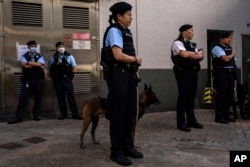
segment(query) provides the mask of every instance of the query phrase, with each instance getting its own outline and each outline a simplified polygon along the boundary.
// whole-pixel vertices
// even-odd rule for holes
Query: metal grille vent
[[[75,73],[74,78],[74,92],[75,94],[86,93],[91,93],[91,76],[89,72],[81,72],[79,73]],[[14,93],[17,97],[18,96],[20,95],[20,91],[22,86],[21,79],[22,73],[14,73]]]
[[[28,3],[12,1],[12,9],[13,15],[12,17],[13,21],[13,25],[24,26],[42,27],[43,25],[42,9],[42,5],[41,4],[33,3]]]
[[[89,72],[84,72],[82,73],[75,73],[74,78],[74,92],[75,94],[86,93],[91,93],[91,77]]]
[[[14,93],[17,97],[18,96],[20,95],[20,91],[22,86],[21,79],[22,73],[14,73]]]
[[[63,6],[63,26],[64,28],[81,29],[89,29],[89,9],[87,8],[71,7],[67,6]]]

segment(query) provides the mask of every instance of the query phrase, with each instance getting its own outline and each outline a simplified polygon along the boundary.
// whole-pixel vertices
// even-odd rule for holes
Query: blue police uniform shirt
[[[122,49],[123,47],[123,42],[122,33],[118,28],[112,27],[109,31],[106,38],[105,42],[105,46],[109,46],[114,47],[112,46],[117,46]]]
[[[45,62],[44,58],[41,54],[41,57],[36,61],[42,63],[44,66]],[[29,53],[29,55],[32,61],[35,61],[35,56],[38,54],[33,54]],[[25,57],[25,55],[22,55],[21,58],[21,62],[27,63],[28,62]]]
[[[219,46],[215,46],[212,50],[213,57],[215,58],[219,58],[224,55],[226,55],[225,51],[220,47]],[[235,68],[232,66],[225,66],[227,67],[223,67],[226,68]],[[236,58],[235,59],[236,61]]]
[[[61,58],[62,60],[63,56],[67,61],[67,62],[73,66],[74,67],[77,65],[75,59],[72,55],[65,56],[61,54],[59,54],[58,56],[58,60],[59,62]],[[54,57],[53,55],[50,60],[50,65],[51,65],[55,62]]]

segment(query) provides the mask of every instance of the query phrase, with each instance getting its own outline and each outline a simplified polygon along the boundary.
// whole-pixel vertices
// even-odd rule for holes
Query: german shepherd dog
[[[96,141],[95,136],[95,131],[99,121],[99,118],[105,116],[108,107],[106,98],[97,97],[89,100],[84,103],[82,108],[83,114],[83,124],[82,129],[80,135],[80,147],[81,149],[85,149],[84,142],[84,135],[90,123],[91,121],[92,123],[92,127],[91,132],[92,140],[94,144],[98,144],[100,143]],[[134,123],[132,135],[133,141],[134,139],[135,131],[135,127],[138,120],[144,115],[145,111],[145,109],[151,105],[152,104],[160,104],[160,102],[156,95],[156,94],[152,89],[151,85],[148,87],[147,83],[146,85],[145,83],[144,90],[139,96],[139,112],[137,118]]]

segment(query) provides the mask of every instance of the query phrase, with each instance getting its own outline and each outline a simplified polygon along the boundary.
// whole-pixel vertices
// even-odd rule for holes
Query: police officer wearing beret
[[[8,121],[8,124],[13,124],[18,123],[23,121],[23,118],[28,102],[31,92],[34,96],[34,100],[33,115],[33,120],[37,121],[41,121],[40,115],[40,111],[42,95],[43,90],[44,86],[44,65],[45,63],[44,58],[41,54],[37,53],[37,45],[36,41],[32,40],[28,42],[27,43],[27,44],[29,51],[25,54],[21,56],[22,73],[23,73],[21,80],[22,82],[21,93],[18,104],[15,116],[13,119]]]
[[[234,120],[229,117],[229,113],[231,98],[233,96],[233,92],[236,68],[235,61],[235,56],[236,52],[234,51],[230,45],[231,39],[231,33],[227,32],[223,32],[220,34],[220,38],[219,43],[218,43],[213,47],[212,52],[213,58],[212,62],[214,71],[214,86],[216,90],[215,103],[215,122],[224,124],[228,124],[230,122],[235,122],[235,120]]]
[[[132,137],[132,128],[136,118],[137,106],[137,83],[135,75],[136,72],[131,68],[134,64],[141,65],[142,61],[142,57],[136,57],[135,48],[134,49],[132,34],[128,28],[130,25],[132,20],[131,5],[125,2],[118,2],[111,6],[110,9],[111,13],[109,21],[110,25],[106,32],[106,36],[104,40],[104,45],[110,48],[115,60],[110,67],[112,69],[111,72],[110,84],[108,84],[109,90],[109,94],[108,98],[110,106],[110,128],[111,150],[110,159],[115,162],[121,165],[127,166],[132,164],[131,160],[126,157],[139,158],[137,159],[143,158],[143,154],[135,149]],[[114,19],[115,23],[112,22]]]
[[[77,105],[74,96],[73,83],[72,81],[74,77],[74,72],[76,72],[76,62],[73,56],[65,50],[65,47],[63,42],[60,41],[55,44],[56,50],[55,54],[51,57],[50,62],[50,75],[52,79],[55,90],[57,97],[59,107],[61,114],[59,118],[57,119],[61,120],[66,119],[68,116],[66,103],[65,98],[65,94],[66,94],[70,110],[71,110],[72,114],[72,119],[81,120],[82,120],[82,116],[79,113]]]
[[[196,119],[194,112],[194,101],[196,94],[197,90],[198,76],[198,71],[200,70],[200,66],[199,62],[203,59],[203,49],[197,49],[195,43],[191,42],[193,35],[193,26],[189,24],[183,24],[179,29],[180,34],[178,38],[173,42],[171,52],[171,57],[174,64],[173,68],[175,76],[177,83],[179,95],[177,101],[177,128],[182,131],[189,132],[191,131],[191,128],[197,128],[201,129],[203,127]]]

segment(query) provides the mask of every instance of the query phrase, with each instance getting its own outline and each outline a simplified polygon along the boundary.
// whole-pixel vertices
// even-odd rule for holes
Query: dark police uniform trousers
[[[198,78],[198,74],[197,70],[193,69],[191,69],[183,68],[181,71],[177,72],[175,72],[176,82],[177,80],[178,89],[179,93],[177,101],[177,126],[182,126],[187,124],[185,123],[191,123],[196,123],[197,121],[194,114],[194,100],[196,95],[197,89]],[[186,121],[186,116],[187,118],[187,122]]]
[[[231,99],[233,95],[234,81],[235,77],[234,76],[234,69],[230,69],[222,68],[221,69],[217,69],[215,72],[214,85],[216,92],[217,92],[215,98],[215,120],[217,121],[224,120],[228,120],[229,118],[228,111],[229,113]]]
[[[34,102],[33,113],[33,117],[39,117],[40,113],[41,103],[43,91],[44,85],[44,80],[42,79],[32,79],[22,85],[21,90],[21,95],[20,95],[18,104],[16,112],[16,118],[18,118],[22,119],[24,115],[29,99],[30,95],[34,95]]]
[[[69,106],[70,109],[72,113],[72,117],[79,116],[78,108],[74,97],[74,92],[73,83],[71,79],[67,77],[60,79],[53,79],[53,82],[54,86],[57,96],[58,103],[62,118],[63,117],[67,117],[67,108],[65,98],[65,94],[66,94]]]
[[[134,148],[132,137],[132,128],[135,120],[137,108],[137,87],[135,78],[130,70],[125,70],[119,67],[114,67],[112,74],[111,85],[109,93],[109,102],[111,107],[110,110],[110,127],[111,149],[111,154],[124,154],[124,150],[128,150]]]

